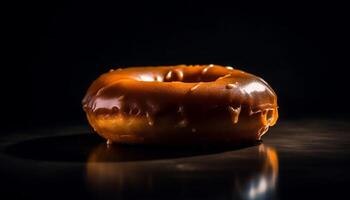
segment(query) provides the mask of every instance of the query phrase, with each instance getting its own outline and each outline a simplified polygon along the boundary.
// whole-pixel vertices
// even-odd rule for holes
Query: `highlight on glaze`
[[[180,65],[164,67],[136,67],[114,70],[100,76],[89,88],[83,100],[83,106],[90,124],[98,134],[112,142],[121,143],[190,143],[216,144],[225,143],[237,143],[256,140],[260,140],[262,135],[266,133],[269,127],[274,125],[278,118],[277,96],[270,86],[262,79],[251,74],[233,68],[216,65]]]

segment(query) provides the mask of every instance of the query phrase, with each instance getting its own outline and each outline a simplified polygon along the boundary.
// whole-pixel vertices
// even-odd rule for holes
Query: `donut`
[[[268,128],[276,123],[278,116],[277,96],[273,90],[263,79],[243,71],[218,65],[191,65],[135,67],[113,70],[101,75],[89,88],[82,102],[88,120],[94,131],[107,140],[107,144],[116,143],[120,144],[183,145],[203,144],[208,145],[229,145],[256,142],[267,132]]]

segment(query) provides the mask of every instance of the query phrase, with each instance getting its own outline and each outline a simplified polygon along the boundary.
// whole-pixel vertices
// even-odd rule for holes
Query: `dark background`
[[[52,125],[85,123],[85,116],[81,108],[81,101],[90,83],[105,71],[122,66],[145,65],[206,64],[212,63],[232,66],[263,77],[275,90],[279,98],[280,114],[282,119],[310,117],[321,117],[342,118],[348,116],[349,104],[345,94],[348,90],[346,69],[348,65],[348,16],[345,5],[325,4],[318,2],[294,4],[273,4],[249,2],[245,5],[232,2],[224,3],[216,1],[206,2],[187,1],[183,3],[166,1],[153,3],[146,1],[142,2],[120,1],[109,2],[65,1],[56,1],[42,2],[16,2],[4,7],[2,26],[6,51],[2,64],[3,105],[2,112],[5,119],[3,129],[35,128]]]
[[[348,97],[349,38],[349,9],[345,4],[313,2],[276,3],[239,1],[222,2],[218,0],[175,2],[165,0],[157,2],[115,1],[111,2],[97,1],[50,0],[38,1],[3,1],[0,7],[1,48],[0,73],[1,128],[0,133],[0,190],[2,199],[39,199],[43,198],[58,199],[92,199],[86,180],[86,166],[88,158],[101,145],[107,150],[103,139],[95,134],[87,134],[87,122],[81,106],[81,101],[88,87],[100,74],[121,66],[147,65],[202,64],[212,63],[232,66],[263,77],[275,89],[279,99],[280,121],[264,139],[264,144],[277,149],[279,164],[277,195],[282,199],[338,199],[347,192],[349,179],[349,119],[350,106]],[[168,150],[152,149],[159,155],[169,158],[166,165],[164,160],[152,170],[148,165],[156,162],[143,161],[136,165],[145,170],[142,177],[134,174],[133,161],[124,166],[131,166],[129,173],[123,174],[127,184],[120,191],[125,189],[126,194],[141,195],[150,188],[143,187],[145,175],[155,180],[154,191],[175,198],[185,193],[169,193],[162,188],[182,189],[190,195],[198,192],[201,196],[212,193],[222,200],[226,195],[231,197],[236,188],[226,182],[234,180],[230,174],[235,173],[240,180],[256,167],[249,162],[240,162],[245,155],[239,150],[230,154],[191,159],[188,163],[203,163],[195,171],[169,171],[178,161],[170,159]],[[141,149],[134,155],[146,158],[150,149]],[[133,147],[124,152],[124,156],[132,159]],[[139,190],[127,190],[134,188],[132,180],[139,180]],[[231,170],[225,171],[236,158],[240,158]],[[249,176],[248,181],[261,176],[257,171],[254,176]],[[109,166],[118,166],[118,162],[105,162]],[[337,120],[312,120],[317,118],[328,118]],[[83,124],[83,128],[65,125]],[[256,145],[250,149],[257,153],[259,149]],[[173,182],[173,176],[183,181]],[[247,155],[247,161],[256,159]],[[221,158],[229,162],[219,162]]]

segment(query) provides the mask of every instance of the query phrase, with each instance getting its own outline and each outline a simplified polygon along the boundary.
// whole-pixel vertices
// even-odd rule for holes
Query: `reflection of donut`
[[[119,146],[113,146],[100,145],[91,152],[86,166],[87,182],[93,193],[99,197],[133,199],[154,199],[155,196],[159,198],[168,199],[273,199],[278,176],[278,156],[276,150],[270,147],[263,145],[232,151],[209,155],[172,159],[168,159],[145,161],[119,162],[117,157],[130,156],[130,152],[127,152],[128,147],[119,152]]]
[[[114,70],[99,77],[90,87],[83,101],[84,108],[90,123],[97,133],[111,142],[122,143],[163,144],[193,144],[197,143],[208,144],[231,144],[258,140],[267,131],[268,127],[274,125],[278,117],[277,108],[277,99],[275,93],[267,83],[260,78],[242,71],[216,65],[196,66],[188,66],[181,65],[170,67],[149,67],[129,68],[122,70]]]
[[[243,193],[244,197],[249,197],[246,199],[272,199],[270,198],[260,198],[262,197],[271,196],[270,191],[275,189],[276,184],[278,175],[278,157],[276,152],[273,148],[269,147],[267,147],[264,145],[260,145],[259,148],[260,156],[261,156],[266,159],[262,167],[260,174],[255,177],[251,179],[249,185],[244,185],[244,189],[245,193]]]

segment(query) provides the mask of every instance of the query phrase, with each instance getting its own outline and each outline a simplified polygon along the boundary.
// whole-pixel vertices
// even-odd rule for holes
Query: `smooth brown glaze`
[[[179,65],[178,66],[156,67],[137,67],[113,70],[100,76],[89,88],[83,102],[83,106],[89,122],[96,132],[108,140],[109,143],[146,144],[215,144],[219,145],[226,144],[236,144],[260,140],[262,135],[272,126],[276,123],[278,116],[276,95],[272,89],[264,80],[251,74],[238,70],[217,65],[197,65],[193,66]]]

